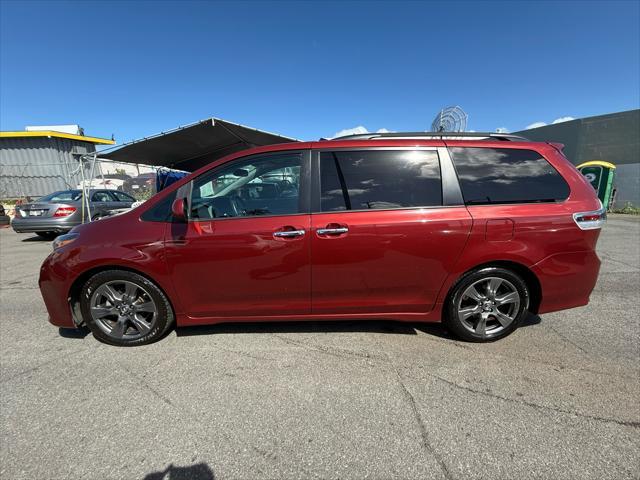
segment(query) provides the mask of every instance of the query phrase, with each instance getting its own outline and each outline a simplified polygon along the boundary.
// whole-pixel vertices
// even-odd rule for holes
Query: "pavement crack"
[[[323,345],[314,345],[301,341],[291,339],[280,335],[272,334],[275,337],[288,344],[299,346],[306,349],[315,351],[341,358],[351,358],[355,357],[367,359],[374,359],[385,360],[383,356],[368,353],[356,352],[351,350],[334,347],[331,347]]]
[[[609,261],[626,266],[633,269],[636,273],[639,269],[637,265],[632,265],[630,264],[616,259],[607,254],[603,254],[601,253],[600,255],[603,261],[604,260]],[[609,272],[612,273],[619,273],[617,272]]]
[[[394,369],[398,383],[402,391],[405,398],[410,406],[419,429],[421,435],[423,448],[429,452],[437,462],[442,470],[446,479],[453,479],[452,475],[444,461],[431,444],[426,426],[419,412],[415,399],[404,383],[400,374],[395,366],[390,360],[390,363]]]
[[[7,383],[13,380],[21,377],[28,374],[39,370],[43,367],[69,356],[69,355],[81,353],[78,351],[68,351],[63,353],[29,368],[19,372],[7,378],[3,378],[0,383]]]
[[[123,366],[123,369],[130,375],[137,380],[141,385],[152,393],[158,398],[171,407],[175,407],[171,400],[162,394],[150,385],[146,381],[143,377],[140,377],[127,368],[128,367]]]
[[[451,480],[454,478],[452,474],[443,459],[435,449],[431,443],[428,431],[420,413],[414,397],[406,386],[401,375],[399,370],[389,355],[385,353],[387,363],[392,367],[404,398],[410,406],[421,436],[421,445],[437,462],[447,480]]]
[[[519,400],[507,397],[490,392],[482,391],[453,382],[431,373],[427,373],[427,375],[452,387],[473,393],[501,400],[507,402],[518,404],[541,410],[571,415],[596,421],[634,428],[640,428],[640,422],[621,420],[593,415],[586,414],[557,407],[540,405],[536,403],[524,400]]]
[[[22,287],[14,286],[12,287],[0,287],[0,291],[20,290],[39,290],[39,287]]]
[[[254,359],[257,360],[271,360],[270,358],[258,356],[253,355],[246,352],[230,349],[225,348],[220,346],[216,344],[215,347],[220,350],[226,352],[236,354],[236,355]]]
[[[563,340],[571,345],[583,353],[587,355],[592,355],[588,351],[583,348],[563,334],[561,333],[551,325],[549,325],[549,328],[559,337]]]

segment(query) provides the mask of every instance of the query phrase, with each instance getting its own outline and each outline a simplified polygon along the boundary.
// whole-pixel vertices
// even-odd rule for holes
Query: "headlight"
[[[52,246],[54,251],[59,249],[75,241],[79,237],[79,233],[67,233],[59,236],[52,242]]]

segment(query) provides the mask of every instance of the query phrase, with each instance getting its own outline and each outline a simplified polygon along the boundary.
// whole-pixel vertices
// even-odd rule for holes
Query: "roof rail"
[[[396,139],[462,139],[487,140],[494,139],[500,141],[531,141],[525,137],[505,133],[485,132],[388,132],[386,133],[368,133],[347,135],[330,139],[333,140],[367,140],[391,138]]]

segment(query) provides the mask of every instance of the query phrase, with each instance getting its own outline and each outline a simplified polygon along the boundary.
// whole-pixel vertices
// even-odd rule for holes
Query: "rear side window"
[[[128,195],[119,191],[112,191],[111,194],[115,196],[117,201],[122,202],[135,202],[136,200]]]
[[[458,175],[465,203],[469,205],[476,204],[551,202],[565,200],[569,194],[569,187],[563,178],[545,158],[535,151],[518,149],[480,148],[454,147],[449,149]]]
[[[429,206],[438,206],[442,204],[440,168],[437,152],[420,150],[369,150],[365,151],[346,151],[322,152],[320,157],[321,203],[321,211],[384,209]]]
[[[113,197],[110,196],[108,192],[98,192],[94,193],[91,199],[92,201],[97,202],[112,202],[114,201]]]

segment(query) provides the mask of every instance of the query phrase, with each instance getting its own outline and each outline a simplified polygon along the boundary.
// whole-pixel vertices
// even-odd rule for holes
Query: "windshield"
[[[40,202],[52,202],[50,203],[63,202],[76,201],[80,199],[82,194],[82,190],[69,190],[65,191],[59,191],[42,197],[35,201]]]

